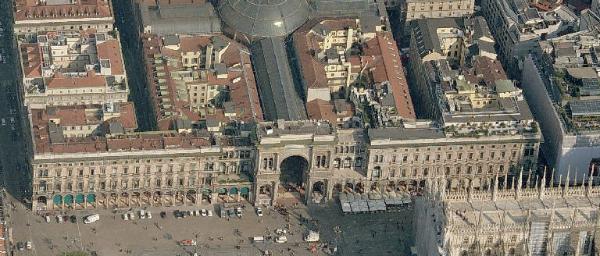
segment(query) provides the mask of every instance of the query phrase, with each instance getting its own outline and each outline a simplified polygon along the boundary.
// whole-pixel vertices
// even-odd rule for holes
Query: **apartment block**
[[[187,127],[175,127],[179,129],[191,129],[191,125],[196,125],[201,120],[206,120],[209,127],[220,130],[221,126],[231,121],[252,122],[256,120],[262,120],[263,115],[257,87],[249,52],[246,47],[224,36],[218,35],[197,36],[189,35],[170,35],[160,36],[152,34],[146,34],[143,38],[149,92],[157,118],[157,122],[161,130],[173,129],[180,119],[179,124],[188,123]]]
[[[31,108],[45,108],[49,106],[58,106],[100,104],[108,102],[126,102],[129,90],[127,83],[125,67],[118,35],[113,32],[100,33],[93,30],[85,31],[55,31],[41,32],[29,40],[24,38],[18,41],[19,54],[23,73],[24,104]]]
[[[497,41],[500,59],[502,61],[509,73],[518,75],[523,66],[523,61],[529,52],[534,51],[540,41],[552,38],[569,31],[576,29],[578,21],[578,16],[566,6],[560,4],[551,10],[539,9],[535,2],[520,0],[484,0],[481,4],[483,15],[487,21],[492,34]]]
[[[444,130],[444,136],[455,139],[472,137],[474,145],[496,143],[504,141],[515,143],[522,150],[518,154],[523,156],[520,161],[513,162],[505,171],[514,173],[516,168],[535,169],[537,164],[537,156],[541,134],[521,90],[508,78],[500,62],[489,57],[494,55],[494,41],[481,17],[467,19],[453,18],[419,20],[414,22],[410,49],[411,79],[415,82],[411,94],[422,103],[415,107],[419,118],[429,118],[436,122],[438,127]]]
[[[59,0],[17,0],[13,2],[15,7],[14,18],[14,32],[19,37],[34,35],[40,32],[53,31],[78,31],[92,29],[98,32],[108,32],[114,30],[114,19],[110,0],[91,0],[81,1]]]
[[[475,0],[461,0],[457,1],[437,0],[432,1],[430,0],[405,0],[406,21],[407,23],[413,20],[419,19],[434,18],[459,17],[468,16],[474,14],[475,4]]]
[[[326,117],[333,123],[338,123],[342,126],[348,127],[356,125],[357,120],[365,120],[368,125],[375,127],[397,124],[404,120],[415,121],[415,116],[412,101],[405,76],[398,49],[391,33],[386,30],[379,19],[345,19],[323,20],[315,24],[309,24],[294,33],[293,38],[299,69],[302,75],[302,85],[305,91],[307,108],[309,117]],[[350,104],[355,107],[356,115],[351,117],[346,114],[346,104]]]
[[[532,112],[540,123],[544,137],[544,145],[542,149],[550,165],[563,175],[569,170],[573,173],[578,173],[581,177],[593,169],[593,175],[598,175],[597,164],[600,147],[597,142],[600,135],[598,131],[597,118],[595,107],[598,103],[597,97],[599,88],[598,62],[595,57],[598,50],[597,43],[598,32],[593,30],[574,33],[551,39],[540,43],[540,51],[536,54],[529,55],[525,61],[522,83],[527,99],[531,104]]]

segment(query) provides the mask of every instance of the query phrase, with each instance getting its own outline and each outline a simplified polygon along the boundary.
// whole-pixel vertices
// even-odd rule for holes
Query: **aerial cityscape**
[[[70,256],[343,255],[493,256],[600,255],[600,0],[0,0],[0,148],[0,255]]]

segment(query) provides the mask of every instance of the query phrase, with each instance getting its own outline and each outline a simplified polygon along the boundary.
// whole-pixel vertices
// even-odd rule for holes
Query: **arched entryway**
[[[300,186],[304,183],[304,175],[307,170],[308,165],[308,161],[304,157],[298,156],[292,156],[285,159],[281,162],[280,169],[280,182],[283,184],[295,185]]]
[[[250,188],[248,187],[242,187],[240,190],[240,194],[243,199],[248,200],[249,200],[250,190]]]
[[[304,192],[305,190],[304,185],[308,168],[308,161],[304,157],[298,156],[291,156],[286,158],[281,162],[280,167],[280,178],[279,176],[280,186],[277,194],[279,198],[284,199],[295,199],[303,202],[304,196]]]
[[[265,184],[259,187],[258,186],[258,191],[256,193],[256,201],[255,203],[259,205],[270,205],[272,201],[273,195],[273,189],[271,185],[269,184]]]
[[[324,182],[322,181],[318,181],[314,183],[312,187],[312,198],[311,200],[315,203],[321,203],[325,197],[326,195],[326,187]]]
[[[46,210],[47,206],[47,197],[43,196],[41,196],[37,198],[37,206],[36,204],[37,210]]]
[[[73,201],[73,196],[69,194],[65,196],[64,199],[64,203],[65,205],[70,207],[71,205],[72,207]]]
[[[193,203],[191,204],[195,204],[197,203],[196,200],[196,191],[194,190],[188,190],[186,194],[186,197],[187,201]]]
[[[90,204],[94,205],[96,201],[96,195],[94,194],[89,194],[86,196],[86,200],[88,204]]]

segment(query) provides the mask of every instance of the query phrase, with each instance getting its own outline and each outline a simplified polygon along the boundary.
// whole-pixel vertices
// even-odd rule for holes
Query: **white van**
[[[255,243],[260,242],[264,242],[264,240],[265,240],[263,236],[256,236],[254,237],[253,238],[253,242]]]
[[[100,218],[101,217],[97,214],[94,214],[84,217],[84,221],[83,219],[84,224],[90,224],[95,222],[99,220]]]

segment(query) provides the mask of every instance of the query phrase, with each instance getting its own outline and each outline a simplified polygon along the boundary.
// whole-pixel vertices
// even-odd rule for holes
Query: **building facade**
[[[107,0],[79,1],[70,1],[70,2],[51,0],[32,1],[24,0],[16,0],[14,4],[15,5],[14,26],[14,33],[19,37],[31,37],[40,32],[53,31],[77,31],[91,29],[101,33],[114,30],[114,20],[111,2]]]
[[[578,22],[578,16],[565,6],[561,5],[551,10],[540,10],[536,8],[535,4],[530,5],[531,1],[515,0],[485,0],[481,2],[482,12],[487,21],[493,35],[497,40],[500,58],[509,74],[520,74],[519,72],[522,68],[524,59],[528,53],[535,50],[539,42],[556,36],[573,29]]]
[[[199,149],[164,149],[123,152],[115,151],[63,154],[37,154],[33,160],[33,190],[34,196],[33,209],[38,211],[62,209],[119,208],[128,207],[194,205],[203,202],[235,202],[253,197],[251,177],[253,166],[255,151],[252,147],[218,147],[214,148],[208,147]]]
[[[406,0],[404,9],[406,10],[406,22],[408,23],[413,20],[419,19],[434,18],[457,17],[468,16],[474,14],[475,4],[475,0],[461,0],[457,1],[437,0],[433,1],[425,0]]]
[[[576,187],[570,184],[569,177],[558,179],[557,183],[562,183],[566,187],[546,187],[546,181],[558,177],[553,175],[544,177],[530,177],[520,176],[511,183],[500,182],[497,176],[493,179],[490,187],[485,191],[466,190],[457,192],[448,192],[444,189],[446,185],[444,181],[428,180],[425,196],[416,199],[415,229],[417,227],[416,247],[419,255],[591,255],[597,255],[597,249],[594,245],[600,226],[600,219],[598,215],[600,200],[598,186],[592,186],[592,179],[585,185]]]

